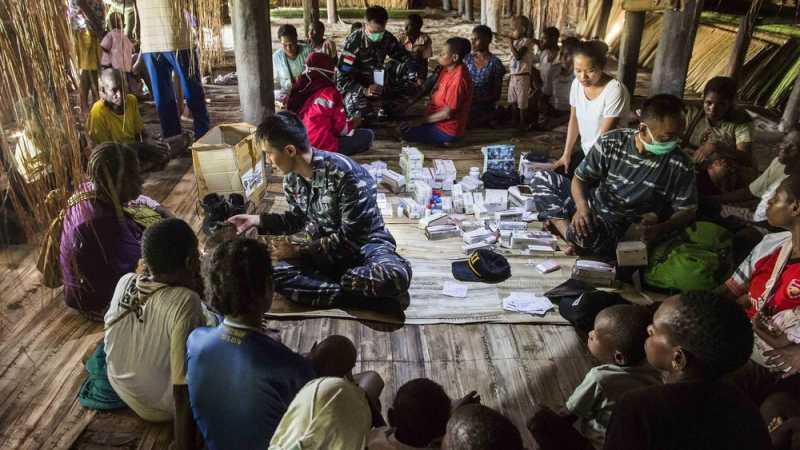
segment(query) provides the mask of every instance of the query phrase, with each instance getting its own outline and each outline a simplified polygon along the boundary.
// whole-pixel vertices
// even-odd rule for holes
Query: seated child
[[[400,43],[417,61],[421,71],[418,75],[420,80],[424,80],[427,78],[428,60],[433,56],[432,41],[427,33],[422,32],[423,20],[421,16],[417,14],[410,14],[406,19],[403,32],[397,37]]]
[[[470,49],[470,43],[465,38],[450,38],[442,48],[439,58],[439,64],[444,67],[438,75],[435,87],[424,117],[418,121],[405,124],[401,126],[402,138],[407,141],[435,145],[448,145],[464,134],[469,118],[473,89],[471,78],[463,62]]]
[[[351,340],[346,337],[339,335],[332,335],[323,340],[319,344],[315,343],[307,357],[314,368],[315,372],[318,377],[329,377],[352,378],[352,371],[355,366],[357,359],[357,351]]]
[[[178,448],[191,448],[196,434],[189,403],[186,372],[186,339],[195,328],[205,324],[199,294],[201,285],[198,281],[200,264],[197,237],[185,221],[170,217],[151,226],[143,233],[142,254],[148,273],[144,275],[129,273],[120,279],[105,317],[105,344],[108,379],[115,392],[138,416],[147,421],[158,422],[174,420],[174,433]]]
[[[711,450],[736,449],[768,450],[772,448],[766,427],[755,405],[739,390],[720,378],[746,365],[753,350],[753,334],[751,325],[746,315],[736,303],[709,293],[691,292],[665,299],[654,314],[645,347],[648,362],[663,373],[664,384],[631,391],[616,403],[607,431],[604,449],[674,450],[697,449]]]
[[[522,129],[526,129],[528,125],[526,117],[531,89],[531,75],[534,52],[533,41],[530,37],[532,30],[530,20],[524,16],[515,16],[512,20],[512,32],[510,38],[510,48],[512,55],[510,77],[508,91],[508,100],[512,113],[512,124]]]
[[[589,333],[588,342],[589,351],[602,364],[591,369],[566,402],[566,407],[570,415],[560,416],[543,406],[530,420],[528,425],[542,450],[568,448],[585,448],[600,447],[614,406],[624,393],[640,388],[662,384],[659,372],[646,363],[644,344],[647,337],[647,328],[651,321],[652,313],[645,307],[634,305],[615,305],[602,310],[595,319],[594,329]],[[571,423],[580,418],[579,431],[586,437],[578,436]]]
[[[573,66],[574,51],[579,42],[576,38],[570,37],[563,40],[561,48],[558,58],[559,63],[552,66],[551,79],[550,78],[551,89],[547,94],[547,99],[549,103],[545,109],[548,111],[548,126],[552,128],[564,124],[568,121],[571,110],[570,99],[570,92],[572,84],[575,78]]]
[[[447,424],[445,437],[443,441],[442,450],[523,450],[522,438],[518,430],[510,420],[500,413],[488,407],[478,404],[472,404],[455,409]]]
[[[125,93],[121,71],[114,69],[106,69],[100,75],[100,98],[92,107],[85,127],[89,137],[94,145],[110,142],[121,144],[125,144],[134,148],[140,161],[142,171],[146,171],[157,167],[166,162],[169,156],[169,148],[149,138],[145,132],[144,125],[138,109],[138,100],[134,95]]]
[[[439,448],[435,443],[444,436],[451,409],[451,401],[441,386],[433,381],[425,378],[419,378],[408,382],[400,387],[395,397],[393,405],[388,409],[388,418],[389,426],[373,429],[368,440],[367,450],[399,450],[428,449]]]
[[[309,29],[308,42],[313,52],[317,52],[326,54],[335,61],[337,57],[337,50],[336,43],[331,39],[325,39],[324,35],[325,33],[325,25],[320,21],[318,20],[313,22],[311,28]]]

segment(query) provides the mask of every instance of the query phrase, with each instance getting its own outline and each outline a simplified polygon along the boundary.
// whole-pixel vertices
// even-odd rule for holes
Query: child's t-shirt
[[[534,52],[532,41],[528,38],[521,38],[513,42],[514,48],[518,50],[524,47],[528,48],[523,56],[519,60],[512,55],[511,62],[511,68],[510,75],[530,74],[533,58],[533,50]]]
[[[753,302],[753,306],[746,311],[751,319],[756,313],[755,300],[763,295],[767,282],[770,278],[783,245],[792,235],[788,232],[769,234],[752,251],[726,283],[728,290],[738,297],[747,293]],[[800,307],[800,259],[789,259],[786,264],[773,289],[771,301],[768,306],[773,314]]]
[[[429,104],[426,111],[426,116],[442,110],[446,105],[452,112],[451,118],[435,124],[438,129],[451,136],[462,136],[466,128],[473,97],[473,87],[471,78],[465,65],[459,64],[451,69],[444,68],[440,73]]]
[[[553,107],[559,111],[570,111],[570,92],[573,82],[575,79],[574,72],[570,70],[565,70],[561,64],[553,65],[556,69],[550,79],[551,85],[551,91],[549,91],[549,95],[551,95],[551,102]]]
[[[629,97],[626,87],[615,79],[609,80],[601,93],[594,100],[588,100],[583,87],[576,78],[572,83],[570,93],[570,105],[576,108],[576,113],[582,150],[588,155],[600,135],[600,126],[603,119],[608,118],[624,117],[629,108]],[[620,124],[620,128],[626,124]]]
[[[552,84],[554,79],[560,70],[561,65],[558,61],[558,50],[546,49],[538,53],[535,58],[538,63],[538,68],[540,72],[542,80],[542,89],[548,96],[553,88]]]
[[[91,109],[87,120],[86,129],[91,139],[96,145],[109,142],[128,144],[137,142],[138,138],[144,127],[143,121],[139,113],[137,98],[131,94],[127,94],[124,111],[122,115],[117,114],[101,100],[96,101]]]
[[[394,429],[390,427],[382,427],[371,430],[368,436],[366,450],[432,450],[436,447],[414,447],[403,443],[397,440]]]
[[[613,409],[617,401],[626,393],[636,389],[663,384],[659,371],[645,363],[634,366],[622,366],[611,364],[605,364],[593,368],[588,372],[583,380],[566,402],[566,408],[581,419],[578,430],[595,443],[601,442],[610,421]]]
[[[132,72],[132,62],[134,45],[122,31],[123,30],[115,29],[107,33],[101,42],[101,46],[104,50],[101,57],[101,65],[107,66],[109,65],[113,68],[125,72]]]

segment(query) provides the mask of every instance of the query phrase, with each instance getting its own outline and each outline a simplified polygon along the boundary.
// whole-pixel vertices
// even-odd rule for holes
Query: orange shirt
[[[452,136],[459,136],[463,135],[467,125],[472,101],[473,87],[471,78],[467,69],[462,63],[451,69],[443,68],[439,75],[429,104],[426,111],[426,115],[430,115],[441,110],[446,106],[452,111],[451,118],[434,124],[443,132]]]

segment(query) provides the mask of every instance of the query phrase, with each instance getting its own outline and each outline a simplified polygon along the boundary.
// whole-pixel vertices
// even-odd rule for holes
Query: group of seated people
[[[300,356],[281,344],[275,332],[264,330],[263,319],[275,293],[307,306],[407,307],[412,267],[399,253],[376,204],[376,183],[364,168],[345,155],[368,149],[374,133],[358,126],[373,119],[368,106],[390,111],[383,89],[403,87],[403,82],[374,85],[375,54],[409,55],[402,69],[385,67],[386,81],[431,56],[419,21],[410,18],[401,41],[385,30],[385,9],[370,7],[365,27],[350,34],[336,64],[330,54],[338,51],[315,25],[304,68],[295,74],[291,56],[304,52],[290,33],[281,35],[285,56],[279,58],[292,79],[286,111],[267,118],[255,132],[272,165],[285,173],[283,186],[289,208],[285,214],[235,215],[229,222],[239,235],[254,229],[269,236],[269,245],[243,237],[227,240],[201,255],[193,229],[143,193],[140,160],[163,149],[140,149],[147,141],[134,99],[121,92],[120,73],[110,70],[101,73],[101,100],[93,107],[86,127],[95,146],[88,163],[89,179],[67,202],[59,248],[66,303],[91,319],[104,321],[109,382],[121,399],[146,421],[174,421],[177,448],[197,448],[196,427],[208,448],[467,449],[522,449],[521,432],[501,413],[480,405],[473,394],[455,402],[433,380],[413,380],[399,389],[385,421],[378,400],[383,385],[376,373],[353,374],[357,353],[350,340],[332,335]],[[538,171],[531,184],[539,217],[568,241],[567,252],[609,257],[628,229],[636,223],[645,242],[654,243],[700,219],[717,221],[735,232],[755,235],[736,272],[714,293],[688,293],[666,299],[655,312],[630,305],[601,311],[586,344],[601,365],[591,370],[565,406],[570,414],[539,408],[527,425],[541,448],[788,448],[800,426],[797,375],[800,370],[800,198],[800,129],[787,132],[769,169],[757,177],[752,158],[753,119],[735,106],[736,86],[731,78],[714,77],[705,88],[702,107],[691,109],[674,95],[654,95],[642,103],[636,128],[626,128],[631,97],[623,85],[604,72],[607,49],[597,43],[558,42],[558,33],[549,30],[540,44],[527,37],[530,21],[514,18],[510,99],[517,122],[526,121],[525,86],[535,86],[531,60],[524,56],[538,46],[541,77],[547,61],[552,105],[569,124],[564,152],[552,171]],[[441,50],[432,98],[423,119],[402,126],[408,140],[447,145],[463,133],[478,113],[492,115],[504,69],[488,50],[492,31],[478,26],[471,41],[452,37]],[[724,218],[717,206],[746,201],[756,210],[744,219]],[[419,90],[424,78],[405,79]]]

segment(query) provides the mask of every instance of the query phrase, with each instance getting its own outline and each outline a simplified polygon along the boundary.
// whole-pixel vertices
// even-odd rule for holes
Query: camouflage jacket
[[[303,254],[324,257],[330,262],[344,259],[358,254],[362,246],[368,243],[379,243],[396,247],[394,239],[385,227],[384,221],[376,202],[377,194],[376,182],[362,166],[344,155],[314,149],[312,159],[313,176],[310,182],[293,172],[284,177],[283,188],[289,207],[289,211],[282,214],[263,214],[259,231],[264,234],[293,234],[304,230],[308,235],[308,242],[302,245]]]
[[[338,61],[336,79],[337,87],[341,93],[350,92],[360,89],[364,89],[373,83],[373,69],[386,69],[385,58],[389,58],[399,63],[404,63],[410,59],[410,54],[397,39],[394,35],[386,30],[380,42],[370,42],[367,38],[366,33],[363,29],[354,31],[346,39]]]

